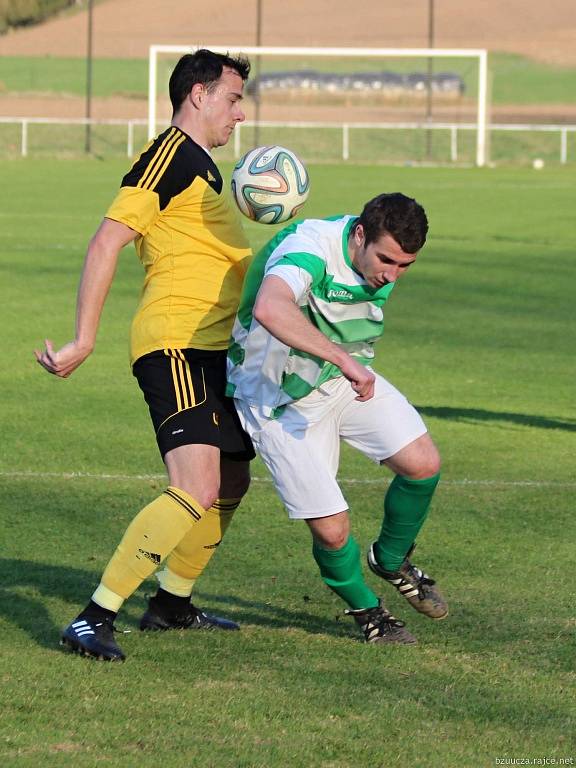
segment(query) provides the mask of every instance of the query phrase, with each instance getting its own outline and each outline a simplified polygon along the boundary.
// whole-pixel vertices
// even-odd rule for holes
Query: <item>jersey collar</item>
[[[345,226],[343,230],[342,237],[342,250],[344,259],[347,266],[351,268],[355,273],[362,277],[357,271],[354,267],[351,261],[348,250],[348,243],[349,237],[351,230],[357,222],[359,217],[353,216],[350,220]]]

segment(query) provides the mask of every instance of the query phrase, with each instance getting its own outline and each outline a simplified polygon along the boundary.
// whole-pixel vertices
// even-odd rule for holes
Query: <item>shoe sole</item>
[[[141,624],[139,628],[141,630],[139,631],[143,631],[162,632],[168,631],[172,628],[167,627],[157,626],[152,624],[148,624],[143,626]]]
[[[418,639],[412,635],[408,634],[401,637],[380,636],[372,640],[365,640],[365,644],[370,645],[376,645],[380,644],[391,645],[418,645]]]
[[[447,608],[444,614],[438,616],[434,616],[424,610],[418,606],[413,604],[405,597],[406,602],[415,610],[420,614],[430,619],[435,621],[439,621],[443,620],[447,618],[449,614],[449,610]],[[397,593],[401,595],[400,591]]]
[[[197,623],[191,624],[187,626],[172,626],[166,623],[162,623],[155,618],[155,614],[148,612],[141,619],[139,627],[140,631],[158,631],[162,632],[167,631],[239,631],[241,626],[229,621],[230,626],[215,622]]]
[[[152,624],[148,624],[144,626],[140,625],[140,631],[164,632],[171,631],[183,631],[185,632],[190,631],[197,632],[201,631],[205,632],[222,631],[228,632],[231,631],[239,631],[241,627],[224,627],[216,625],[206,626],[207,625],[183,627],[171,627],[157,626]]]
[[[125,657],[120,657],[116,656],[114,657],[105,656],[102,654],[97,654],[85,648],[78,643],[71,640],[63,636],[59,641],[59,645],[69,652],[78,655],[82,657],[91,658],[95,660],[102,661],[121,662],[125,661]]]
[[[439,621],[443,620],[447,618],[449,614],[449,609],[447,608],[443,614],[438,616],[434,616],[427,612],[417,605],[413,604],[408,598],[404,598],[414,610],[430,619],[435,621]],[[398,594],[402,594],[397,590]]]

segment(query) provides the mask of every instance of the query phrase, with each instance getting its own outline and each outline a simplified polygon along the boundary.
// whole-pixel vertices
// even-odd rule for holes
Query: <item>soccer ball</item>
[[[232,193],[241,212],[250,219],[265,224],[274,224],[286,221],[294,217],[304,204],[308,196],[310,185],[308,174],[303,164],[293,152],[281,146],[264,146],[252,150],[245,154],[236,165],[232,175]]]

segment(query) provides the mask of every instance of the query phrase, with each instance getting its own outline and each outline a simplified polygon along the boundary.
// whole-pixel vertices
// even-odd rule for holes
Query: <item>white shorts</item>
[[[336,479],[338,469],[341,439],[378,464],[388,458],[427,432],[423,420],[415,409],[398,390],[376,373],[374,397],[364,402],[358,401],[349,381],[342,377],[327,382],[319,389],[286,408],[278,419],[269,419],[260,414],[258,408],[240,400],[234,400],[241,423],[272,475],[276,489],[292,519],[300,519],[324,517],[344,511],[348,506]]]

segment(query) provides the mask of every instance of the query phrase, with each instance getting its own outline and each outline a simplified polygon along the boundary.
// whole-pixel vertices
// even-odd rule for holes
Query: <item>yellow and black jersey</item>
[[[168,348],[194,348],[206,350],[218,350],[227,348],[251,251],[241,226],[238,212],[229,194],[224,189],[220,172],[208,153],[177,127],[172,127],[161,134],[146,147],[122,181],[120,192],[105,215],[139,232],[134,245],[146,271],[141,301],[132,325],[131,356],[132,362],[148,352]]]

